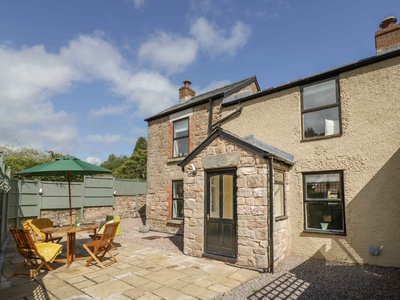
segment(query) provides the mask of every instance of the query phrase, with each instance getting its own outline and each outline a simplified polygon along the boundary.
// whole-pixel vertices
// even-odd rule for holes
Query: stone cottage
[[[400,236],[399,232],[400,194],[400,25],[393,16],[384,20],[375,34],[377,55],[341,67],[260,91],[256,78],[252,77],[203,95],[195,96],[188,80],[180,90],[181,103],[148,119],[148,174],[147,219],[151,229],[184,234],[184,253],[194,256],[205,256],[252,268],[274,270],[274,265],[290,253],[339,261],[400,267]]]

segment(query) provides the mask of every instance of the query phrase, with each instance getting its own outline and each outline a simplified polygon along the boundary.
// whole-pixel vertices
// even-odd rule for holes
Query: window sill
[[[340,137],[343,135],[341,134],[331,134],[333,135],[324,136],[320,136],[308,138],[304,138],[300,141],[302,142],[306,142],[318,140],[330,139],[331,138]]]
[[[325,230],[311,229],[307,229],[302,231],[305,233],[314,233],[321,234],[338,235],[344,236],[347,234],[344,232],[340,232],[329,230]]]
[[[173,219],[171,220],[167,220],[166,224],[169,225],[181,225],[183,224],[183,220],[177,220]]]
[[[181,156],[183,157],[170,158],[172,159],[167,159],[167,163],[169,164],[182,162],[181,161],[186,158],[186,156]]]
[[[282,221],[288,219],[288,216],[278,216],[280,217],[275,217],[275,222]]]

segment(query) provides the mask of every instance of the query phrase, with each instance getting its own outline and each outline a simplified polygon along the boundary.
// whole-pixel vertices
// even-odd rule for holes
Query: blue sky
[[[51,150],[64,154],[68,153],[90,162],[98,164],[106,160],[110,154],[130,156],[138,137],[147,135],[147,124],[144,119],[178,102],[178,90],[184,79],[190,79],[197,94],[255,75],[263,89],[334,68],[358,60],[375,55],[374,33],[383,19],[392,15],[400,18],[400,2],[396,0],[337,0],[333,1],[311,0],[298,1],[292,0],[206,0],[202,1],[154,0],[73,0],[65,1],[43,0],[2,0],[0,6],[0,144],[15,148],[30,147],[40,151]]]

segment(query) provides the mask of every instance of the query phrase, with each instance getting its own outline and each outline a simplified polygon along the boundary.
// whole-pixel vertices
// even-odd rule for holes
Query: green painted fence
[[[24,180],[10,179],[9,182],[11,189],[6,193],[0,191],[0,242],[3,244],[8,228],[17,226],[20,218],[40,217],[40,211],[50,209],[69,209],[68,188],[68,182],[57,182],[34,180]],[[142,180],[122,179],[118,179],[111,177],[91,177],[89,176],[84,178],[84,182],[71,182],[72,208],[115,206],[115,196],[127,196],[142,195],[146,194],[146,182]]]

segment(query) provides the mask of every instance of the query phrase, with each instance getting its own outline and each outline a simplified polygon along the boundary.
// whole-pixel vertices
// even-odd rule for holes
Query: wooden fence
[[[10,179],[9,184],[11,188],[7,193],[0,191],[0,198],[1,202],[0,207],[0,240],[2,245],[8,233],[8,228],[18,226],[20,219],[37,218],[41,216],[41,211],[61,211],[69,208],[68,189],[68,182],[57,182],[34,180],[24,180]],[[117,198],[121,196],[133,196],[138,197],[146,194],[146,182],[142,180],[120,179],[109,177],[88,177],[84,177],[84,182],[71,182],[72,207],[75,211],[79,210],[82,214],[84,209],[96,207],[114,207]]]

